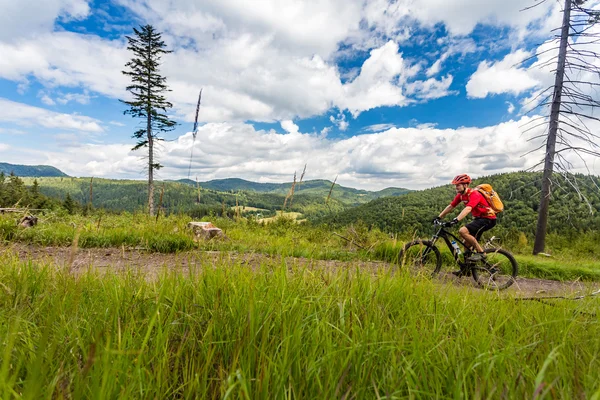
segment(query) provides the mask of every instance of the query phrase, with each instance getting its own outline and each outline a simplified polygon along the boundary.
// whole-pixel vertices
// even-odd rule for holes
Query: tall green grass
[[[212,222],[223,229],[228,240],[195,241],[193,233],[186,226],[190,219],[186,216],[161,217],[157,220],[144,214],[123,214],[119,215],[67,216],[48,215],[42,216],[40,224],[32,229],[17,228],[14,215],[0,215],[0,241],[30,243],[45,246],[69,246],[79,231],[78,246],[84,248],[107,247],[126,247],[164,253],[198,250],[249,252],[325,260],[380,260],[397,263],[398,254],[404,242],[414,239],[409,236],[392,237],[376,229],[369,229],[365,224],[359,224],[339,230],[337,237],[327,226],[313,226],[309,224],[298,224],[282,217],[275,222],[264,225],[250,219],[211,218]],[[532,257],[527,238],[523,235],[501,244],[514,253],[520,265],[519,276],[567,280],[581,279],[591,281],[600,281],[600,247],[595,232],[577,237],[548,236],[548,246],[558,249],[551,258]],[[455,268],[452,257],[442,242],[440,246],[446,268]]]
[[[89,272],[76,276],[62,272],[54,266],[20,261],[6,254],[0,256],[0,341],[0,398],[248,398],[459,398],[600,398],[600,326],[597,299],[561,303],[556,307],[533,302],[521,302],[484,292],[439,285],[409,276],[366,273],[355,267],[337,271],[303,268],[283,263],[266,263],[253,270],[242,265],[223,262],[185,271],[167,265],[158,278],[150,280],[134,271],[118,275]]]

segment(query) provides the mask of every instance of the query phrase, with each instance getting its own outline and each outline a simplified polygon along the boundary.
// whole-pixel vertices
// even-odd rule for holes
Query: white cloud
[[[406,84],[406,92],[411,95],[415,95],[417,98],[426,100],[444,97],[455,93],[449,90],[449,88],[453,81],[453,76],[449,74],[440,80],[436,80],[435,78],[430,78],[425,81],[417,81]]]
[[[439,73],[441,69],[442,59],[439,59],[433,63],[431,67],[427,69],[426,73],[427,77],[431,77],[438,74]]]
[[[128,80],[120,73],[129,57],[123,41],[110,41],[91,35],[84,35],[68,32],[56,32],[41,35],[33,39],[21,39],[13,43],[0,42],[0,74],[0,78],[16,81],[26,82],[31,75],[48,88],[63,87],[81,87],[113,97],[119,97],[124,95]]]
[[[1,128],[0,126],[0,134],[15,135],[22,135],[26,134],[26,132],[21,130],[9,128]]]
[[[299,127],[290,120],[284,120],[286,121],[281,121],[281,126],[286,132],[291,133],[298,133],[299,131]]]
[[[166,2],[159,0],[118,0],[121,4],[125,5],[148,21],[154,24],[160,29],[181,37],[190,38],[203,46],[213,38],[213,33],[220,37],[239,37],[248,34],[254,37],[273,37],[273,47],[283,50],[295,50],[297,55],[317,54],[325,58],[337,49],[338,43],[346,38],[351,32],[359,29],[359,24],[362,18],[362,1],[324,0],[308,2],[301,0],[265,0],[258,2],[241,2],[237,0],[207,0],[200,2],[193,0],[177,0]]]
[[[326,137],[330,131],[331,131],[332,127],[324,127],[320,132],[320,133],[322,137]]]
[[[375,124],[368,126],[362,128],[361,131],[374,133],[388,130],[396,127],[395,126],[394,124],[384,123],[382,124]]]
[[[341,184],[359,188],[378,189],[390,186],[401,186],[413,188],[423,188],[447,183],[452,177],[461,172],[479,176],[526,169],[536,164],[542,157],[541,151],[522,157],[525,153],[539,146],[538,142],[528,142],[527,138],[543,132],[544,126],[523,136],[521,127],[534,118],[523,117],[519,120],[482,128],[437,129],[432,126],[423,125],[417,128],[393,128],[380,132],[355,136],[347,139],[331,140],[319,134],[291,133],[279,134],[274,131],[257,130],[248,124],[209,123],[200,127],[195,143],[192,171],[202,180],[233,177],[266,182],[290,181],[294,171],[309,163],[306,179],[332,179],[337,175]],[[61,153],[28,151],[31,162],[54,165],[70,175],[87,176],[102,176],[143,179],[144,166],[143,151],[131,152],[131,144],[95,145],[70,144]],[[159,171],[158,179],[174,179],[187,176],[192,143],[191,132],[174,141],[162,143],[158,159],[165,167]],[[3,160],[16,162],[18,150],[3,153]],[[571,157],[577,171],[584,172],[584,165],[575,157]]]
[[[349,123],[350,122],[346,121],[346,115],[342,112],[337,113],[337,117],[332,115],[329,118],[330,122],[337,126],[339,130],[344,131],[349,127]]]
[[[52,106],[56,105],[55,101],[46,93],[42,91],[41,90],[38,94],[38,96],[40,99],[45,105]]]
[[[456,55],[463,56],[467,54],[476,52],[479,48],[472,38],[456,37],[446,36],[448,37],[441,37],[437,39],[437,44],[443,47],[443,51],[440,57],[427,69],[426,74],[428,78],[436,75],[441,72],[443,63],[447,61],[451,57]]]
[[[364,62],[356,78],[343,84],[337,67],[316,55],[302,57],[274,49],[274,39],[243,35],[238,37],[221,39],[206,53],[187,48],[177,49],[174,54],[165,57],[162,70],[172,91],[168,98],[186,121],[193,121],[198,91],[203,86],[203,104],[200,120],[204,122],[217,121],[241,121],[245,120],[268,121],[304,118],[322,114],[334,107],[350,111],[354,117],[366,110],[382,106],[404,106],[412,101],[403,93],[404,87],[421,68],[405,61],[399,51],[398,43],[390,41],[372,51],[369,58]],[[127,98],[125,91],[128,81],[121,73],[129,56],[122,41],[110,41],[91,36],[61,32],[43,36],[35,41],[24,41],[14,45],[0,44],[0,53],[5,55],[0,61],[0,77],[21,81],[32,75],[49,88],[62,87],[84,87],[84,94],[67,94],[54,100],[62,104],[72,100],[84,103],[90,100],[87,90],[118,98]],[[427,81],[420,84],[426,89],[430,88],[438,95],[419,93],[419,99],[440,97],[439,85],[446,83]]]
[[[0,143],[0,152],[6,151],[10,149],[10,146],[8,144]]]
[[[540,81],[532,76],[527,68],[520,66],[520,63],[532,55],[524,50],[517,50],[516,52],[508,54],[503,60],[495,63],[484,61],[480,63],[477,70],[471,77],[466,86],[468,97],[483,98],[490,94],[509,93],[516,95],[520,94],[539,85]]]
[[[100,126],[99,121],[89,117],[72,114],[67,114],[59,113],[0,98],[0,122],[6,122],[15,123],[24,126],[39,126],[47,128],[53,128],[68,129],[89,132],[102,132],[103,128]]]
[[[421,0],[417,2],[410,0],[401,0],[397,3],[403,4],[408,14],[426,26],[432,27],[437,23],[444,23],[449,32],[454,36],[466,35],[472,32],[476,25],[481,23],[497,26],[510,26],[525,31],[532,22],[544,18],[550,11],[553,2],[547,2],[528,11],[520,12],[527,5],[521,0],[498,0],[492,1],[470,0]]]
[[[509,102],[506,102],[506,103],[508,106],[507,112],[510,114],[511,114],[515,111],[515,107],[513,103]]]
[[[60,95],[56,100],[59,103],[63,105],[67,104],[72,101],[85,105],[90,103],[91,97],[86,89],[83,93],[68,93]]]
[[[478,21],[501,25],[522,26],[546,12],[514,14],[520,6],[516,0],[499,1],[483,6],[480,0],[423,0],[417,8],[410,0],[391,2],[386,0],[368,1],[321,0],[317,2],[267,0],[260,2],[175,0],[168,2],[156,0],[120,0],[121,4],[165,32],[165,39],[175,53],[164,58],[163,71],[173,92],[168,95],[178,113],[187,121],[193,120],[197,89],[205,87],[205,100],[200,117],[201,121],[277,121],[321,115],[333,107],[348,111],[354,116],[379,106],[404,106],[415,100],[406,95],[410,89],[421,101],[451,94],[448,89],[451,78],[412,82],[420,67],[407,62],[399,52],[399,43],[407,39],[413,20],[429,25],[440,22],[446,23],[452,33],[469,32]],[[129,57],[124,40],[111,40],[69,32],[48,32],[52,28],[45,22],[44,28],[36,33],[35,40],[26,35],[0,43],[0,77],[24,83],[32,76],[48,87],[78,87],[115,98],[124,98],[127,79],[120,73]],[[372,51],[355,78],[344,85],[335,61],[339,43],[363,40],[359,47]],[[53,21],[59,18],[84,18],[90,13],[88,2],[81,0],[47,0],[52,7],[44,21]],[[476,47],[472,39],[446,38],[443,54],[427,71],[429,79],[440,72],[443,62],[452,54],[470,52]],[[63,103],[73,101],[88,102],[88,97],[70,98],[65,96],[52,100]]]
[[[12,0],[2,0],[0,3],[1,14],[0,12],[0,41],[12,41],[24,37],[30,37],[53,30],[54,24],[56,19],[66,20],[77,19],[82,19],[89,15],[90,8],[87,0],[28,0],[25,4],[21,2]]]

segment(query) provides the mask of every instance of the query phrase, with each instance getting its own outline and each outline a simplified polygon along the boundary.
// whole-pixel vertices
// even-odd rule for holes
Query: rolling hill
[[[169,212],[189,212],[199,209],[221,210],[237,205],[273,211],[282,209],[291,183],[286,189],[284,184],[262,184],[236,179],[206,185],[200,183],[200,201],[198,202],[198,191],[195,184],[172,181],[155,181],[156,198],[157,204],[164,184],[163,206]],[[327,205],[326,200],[332,182],[327,181],[311,181],[301,185],[299,190],[286,203],[286,210],[300,212],[315,218],[331,212],[337,212],[361,203],[365,203],[378,196],[378,192],[370,192],[336,186]],[[147,205],[147,185],[145,181],[137,180],[121,180],[93,178],[92,203],[94,207],[115,211],[132,211],[141,210]],[[41,193],[53,198],[64,199],[67,193],[75,200],[85,205],[90,203],[90,178],[59,177],[36,178]],[[32,185],[34,178],[24,178],[26,185]],[[250,190],[259,187],[262,191]],[[390,189],[404,192],[404,189]],[[232,189],[242,187],[247,190]],[[259,185],[275,185],[269,187]],[[388,193],[389,189],[381,193]]]
[[[203,188],[219,191],[249,191],[278,194],[284,196],[288,194],[293,182],[281,183],[258,183],[236,178],[227,178],[197,183]],[[349,205],[356,205],[365,203],[374,199],[386,196],[398,196],[411,192],[411,189],[399,188],[387,188],[380,191],[370,191],[346,187],[336,184],[333,189],[331,196]],[[322,197],[327,197],[331,188],[333,182],[326,180],[310,180],[299,183],[295,186],[295,194],[307,194]],[[194,186],[197,182],[187,179],[176,181]]]
[[[11,172],[20,177],[66,177],[69,176],[58,169],[54,167],[45,165],[20,165],[5,163],[0,163],[0,172],[10,176]]]

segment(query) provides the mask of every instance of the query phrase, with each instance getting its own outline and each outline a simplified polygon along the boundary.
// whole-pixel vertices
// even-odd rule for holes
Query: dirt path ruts
[[[69,267],[73,273],[80,273],[92,267],[100,271],[122,271],[134,269],[150,277],[156,276],[166,268],[186,271],[190,268],[222,262],[240,263],[252,268],[257,267],[263,263],[284,262],[288,265],[304,266],[312,268],[339,269],[353,268],[367,269],[375,271],[394,267],[388,263],[377,261],[354,261],[348,262],[333,260],[316,260],[289,257],[284,260],[279,256],[271,256],[263,254],[207,251],[190,251],[173,254],[151,253],[141,250],[118,248],[79,249],[73,256],[69,247],[47,247],[14,243],[7,245],[0,245],[0,253],[15,254],[20,259]],[[518,278],[517,283],[503,293],[511,293],[520,297],[541,297],[558,295],[573,296],[584,294],[597,289],[600,285],[578,282],[563,282],[550,280],[526,278]],[[444,278],[443,280],[453,284],[474,286],[471,278]]]

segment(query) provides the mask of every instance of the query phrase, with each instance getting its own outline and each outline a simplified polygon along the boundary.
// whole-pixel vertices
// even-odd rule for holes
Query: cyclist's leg
[[[471,246],[476,252],[481,253],[483,252],[483,248],[481,246],[478,241],[481,237],[484,232],[489,230],[494,227],[496,223],[496,219],[476,218],[468,224],[461,228],[459,232],[467,244]]]
[[[496,225],[497,220],[495,219],[485,219],[487,224],[476,232],[475,236],[477,241],[480,241],[483,233],[488,231],[495,227]]]
[[[459,229],[459,233],[468,247],[478,252],[483,252],[482,248],[479,244],[476,237],[471,234],[471,229],[470,229],[473,222],[470,223],[464,226]]]

